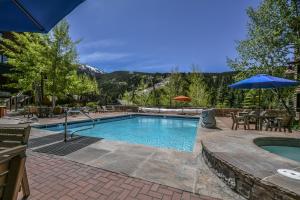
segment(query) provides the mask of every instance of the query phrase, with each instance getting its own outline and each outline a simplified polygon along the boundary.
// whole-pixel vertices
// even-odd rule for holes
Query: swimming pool
[[[71,123],[68,126],[68,131],[79,131],[75,133],[78,135],[102,138],[109,140],[122,141],[134,144],[141,144],[155,147],[173,149],[181,151],[193,151],[199,118],[174,117],[154,116],[148,116],[132,115],[134,116],[119,117],[97,120],[94,128],[80,131],[80,129],[91,127],[92,123],[91,122]],[[46,130],[55,131],[63,131],[64,127],[63,124],[57,124],[46,127],[38,127]]]

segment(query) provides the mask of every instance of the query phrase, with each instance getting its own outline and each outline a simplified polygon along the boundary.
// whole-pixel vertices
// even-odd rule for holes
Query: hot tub
[[[261,138],[255,138],[254,143],[265,150],[278,155],[295,161],[300,162],[300,139],[298,138],[290,138],[272,137],[265,137]]]

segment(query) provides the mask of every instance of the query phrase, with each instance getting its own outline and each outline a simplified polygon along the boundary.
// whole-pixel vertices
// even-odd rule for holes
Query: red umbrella
[[[190,102],[191,100],[191,98],[186,96],[176,96],[178,97],[174,97],[173,100],[180,102]]]
[[[190,102],[191,100],[191,98],[186,96],[176,96],[178,97],[174,97],[173,100],[180,102]],[[182,108],[182,114],[183,112],[183,106]]]

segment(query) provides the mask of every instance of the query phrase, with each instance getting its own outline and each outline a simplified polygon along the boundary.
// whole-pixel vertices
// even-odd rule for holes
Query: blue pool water
[[[260,146],[264,149],[270,152],[287,158],[300,162],[300,147],[281,146],[280,146]]]
[[[181,151],[193,151],[194,144],[197,130],[198,120],[197,118],[179,118],[167,117],[145,116],[131,116],[133,117],[119,118],[113,118],[106,120],[101,120],[96,122],[96,126],[92,129],[76,132],[77,135],[104,138],[109,140],[124,141],[129,143],[146,145],[155,147],[175,149]],[[84,123],[69,124],[68,130],[74,131],[85,128],[91,127],[91,123],[86,122]],[[62,124],[57,126],[47,127],[42,129],[54,131],[61,131],[65,128]]]

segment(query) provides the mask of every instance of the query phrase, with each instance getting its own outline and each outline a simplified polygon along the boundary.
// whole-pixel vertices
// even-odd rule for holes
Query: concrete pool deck
[[[233,200],[244,199],[235,193],[210,170],[203,160],[201,152],[201,141],[200,136],[203,131],[213,131],[211,130],[202,130],[200,127],[197,132],[197,139],[196,139],[193,152],[180,152],[173,150],[150,147],[142,145],[129,144],[124,142],[112,141],[106,140],[104,139],[87,147],[63,157],[62,158],[94,167],[108,170],[128,175],[134,177],[172,187],[195,193],[223,199],[235,199]],[[51,134],[50,132],[34,128],[33,127],[31,137],[39,137]],[[51,123],[54,123],[61,122],[60,120],[52,120]]]

